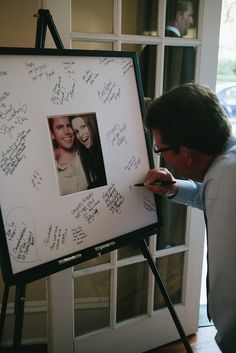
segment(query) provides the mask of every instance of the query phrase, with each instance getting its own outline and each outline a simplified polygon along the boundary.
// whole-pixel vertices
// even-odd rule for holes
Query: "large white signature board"
[[[49,54],[39,55],[24,54],[23,48],[19,53],[0,53],[0,194],[1,209],[12,274],[16,274],[96,245],[116,238],[120,236],[157,223],[156,205],[153,195],[143,187],[134,187],[135,183],[143,181],[150,166],[144,132],[134,58],[130,56],[101,54],[93,55],[68,55],[53,55]],[[57,183],[53,151],[47,117],[66,114],[76,114],[80,112],[95,112],[97,119],[108,185],[60,197]]]

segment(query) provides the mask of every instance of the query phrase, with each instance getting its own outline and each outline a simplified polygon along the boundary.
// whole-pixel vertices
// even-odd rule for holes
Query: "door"
[[[178,333],[150,270],[137,245],[133,244],[107,254],[52,276],[48,280],[49,322],[49,343],[50,353],[62,352],[141,353],[179,338]],[[98,1],[88,0],[60,0],[60,6],[57,0],[46,0],[43,5],[50,10],[64,44],[66,48],[136,51],[139,56],[144,92],[147,105],[155,97],[177,84],[194,80],[215,87],[221,6],[221,0],[194,1],[194,20],[186,36],[179,38],[165,36],[164,31],[169,2],[164,0],[102,0]],[[204,225],[202,212],[181,206],[173,206],[170,201],[162,200],[160,204],[163,221],[160,233],[149,238],[150,250],[157,263],[162,279],[169,293],[186,333],[191,334],[198,330],[198,319],[204,237]],[[183,68],[188,68],[186,76],[181,76],[180,68],[187,54],[188,59]],[[154,163],[158,165],[163,162],[157,159]],[[52,45],[49,37],[48,45]]]

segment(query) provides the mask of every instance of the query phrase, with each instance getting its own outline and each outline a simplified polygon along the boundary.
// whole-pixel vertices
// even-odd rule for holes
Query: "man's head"
[[[73,150],[74,146],[74,134],[71,123],[71,120],[69,116],[57,116],[59,117],[50,118],[49,120],[49,124],[52,138],[56,147],[62,150]]]
[[[204,160],[204,165],[199,173],[204,173],[205,163],[212,161],[216,156],[224,150],[225,145],[231,134],[231,126],[219,101],[215,93],[209,87],[195,83],[186,83],[169,91],[151,103],[146,118],[146,126],[153,131],[156,147],[158,149],[170,147],[170,149],[163,152],[162,154],[166,162],[182,175],[188,177],[195,179],[193,173],[198,173],[194,168],[202,167],[196,165],[196,161]]]
[[[186,35],[191,24],[193,24],[193,6],[191,1],[187,0],[168,0],[167,5],[167,16],[166,23],[175,27],[180,31],[181,36],[182,36]]]

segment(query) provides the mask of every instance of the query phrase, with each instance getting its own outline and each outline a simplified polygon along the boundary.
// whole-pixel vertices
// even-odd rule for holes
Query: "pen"
[[[157,180],[153,181],[153,182],[149,184],[145,183],[138,183],[133,186],[139,186],[137,187],[151,185],[156,185],[165,186],[169,185],[174,184],[177,182],[173,180]]]

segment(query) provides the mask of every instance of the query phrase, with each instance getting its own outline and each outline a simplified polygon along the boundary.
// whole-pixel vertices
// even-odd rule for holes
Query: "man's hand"
[[[150,185],[156,180],[170,180],[175,181],[175,179],[171,173],[165,168],[160,168],[156,169],[153,169],[149,170],[146,176],[145,180],[145,184],[148,190],[152,192],[157,193],[163,196],[168,197],[172,197],[176,195],[178,191],[178,187],[177,183],[169,185],[164,186],[158,185]]]

